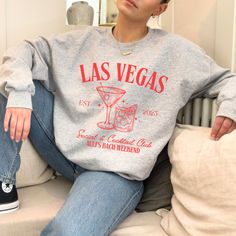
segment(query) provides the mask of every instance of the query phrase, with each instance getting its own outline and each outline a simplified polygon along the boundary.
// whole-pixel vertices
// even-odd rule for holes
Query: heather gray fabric
[[[229,117],[236,121],[236,77],[228,69],[224,69],[219,66],[196,45],[180,36],[157,29],[150,29],[145,37],[135,42],[118,44],[112,33],[111,28],[90,26],[86,28],[56,35],[46,38],[38,37],[29,41],[24,41],[6,52],[0,70],[0,92],[9,99],[6,107],[19,107],[32,108],[31,97],[36,92],[32,80],[42,80],[46,88],[54,93],[54,128],[56,144],[63,154],[70,160],[84,168],[92,170],[111,171],[129,179],[144,180],[149,176],[160,153],[172,135],[176,122],[178,111],[192,98],[199,96],[215,97],[219,94],[217,104],[219,108],[217,116],[221,115]],[[133,51],[130,55],[123,56],[121,52]]]

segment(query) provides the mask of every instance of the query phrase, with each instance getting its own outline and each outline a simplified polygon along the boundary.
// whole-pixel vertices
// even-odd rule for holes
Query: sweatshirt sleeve
[[[8,98],[6,107],[22,107],[32,109],[32,102],[31,98],[35,93],[35,87],[32,79],[43,81],[48,90],[53,90],[52,75],[51,77],[50,70],[51,59],[50,54],[50,48],[47,40],[42,37],[38,37],[30,41],[25,40],[15,46],[8,49],[3,56],[2,64],[0,66],[0,93],[7,98]]]
[[[198,88],[195,90],[190,99],[198,97],[216,98],[217,112],[216,116],[224,116],[230,118],[236,122],[236,75],[229,70],[224,68],[220,66],[209,56],[205,55],[205,61],[209,66],[209,75],[207,79],[203,75],[202,82],[199,78]]]

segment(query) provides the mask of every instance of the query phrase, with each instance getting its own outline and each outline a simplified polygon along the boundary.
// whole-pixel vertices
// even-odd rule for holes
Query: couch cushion
[[[176,235],[187,236],[191,235],[198,236],[206,236],[213,235],[215,236],[236,235],[236,193],[235,189],[236,177],[236,130],[223,136],[217,141],[210,139],[211,128],[177,124],[173,134],[169,142],[168,151],[172,165],[171,180],[173,185],[174,193],[172,200],[172,209],[169,213],[164,215],[161,224],[162,226],[169,235]]]
[[[21,151],[20,149],[21,164],[19,169],[16,174],[16,187],[19,188],[43,183],[47,181],[53,177],[53,169],[50,167],[48,165],[40,156],[33,146],[28,138],[22,143]]]
[[[18,189],[20,204],[20,209],[11,213],[0,215],[0,236],[17,236],[21,235],[28,236],[39,236],[41,231],[46,225],[56,214],[63,204],[68,193],[72,185],[73,184],[61,176],[57,176],[56,178],[45,183],[34,186],[26,187]],[[166,236],[160,225],[161,218],[153,212],[137,213],[134,211],[125,221],[121,223],[111,235],[114,236],[127,236],[131,235],[150,236]]]
[[[164,231],[160,225],[161,217],[156,214],[155,211],[150,211],[139,213],[135,211],[130,215],[117,227],[118,228],[109,235],[112,236],[167,236],[167,235]]]
[[[135,210],[138,212],[153,211],[161,208],[165,208],[169,210],[171,207],[171,199],[173,194],[173,190],[170,178],[171,168],[171,166],[167,150],[168,144],[168,142],[159,155],[152,171],[151,172],[150,176],[146,179],[144,181],[144,191],[141,199]]]
[[[38,236],[40,232],[46,225],[56,214],[59,209],[62,205],[71,187],[71,183],[64,178],[60,176],[55,179],[49,181],[45,183],[34,186],[26,187],[18,189],[18,193],[20,204],[20,209],[14,212],[9,213],[0,215],[0,230],[1,228],[0,236],[17,236],[21,235],[28,236]]]

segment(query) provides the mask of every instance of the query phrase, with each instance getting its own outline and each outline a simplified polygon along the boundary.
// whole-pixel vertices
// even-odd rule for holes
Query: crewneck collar
[[[131,47],[139,45],[139,46],[146,43],[151,37],[153,33],[153,29],[149,27],[148,26],[148,31],[146,35],[142,38],[138,40],[126,43],[122,42],[119,42],[114,36],[112,32],[112,29],[115,27],[113,26],[114,27],[109,27],[108,30],[108,34],[110,42],[114,47],[118,48],[121,47],[119,48],[124,48]]]

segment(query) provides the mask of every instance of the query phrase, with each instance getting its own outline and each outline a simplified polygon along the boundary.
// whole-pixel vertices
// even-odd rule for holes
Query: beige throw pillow
[[[54,177],[52,168],[49,167],[47,163],[43,160],[35,149],[32,145],[29,139],[26,139],[23,143],[20,151],[21,163],[20,167],[16,174],[16,186],[17,188],[29,186],[43,183],[49,180]]]
[[[174,194],[172,198],[172,209],[167,213],[163,214],[161,225],[168,235],[179,236],[236,236],[236,130],[221,137],[219,141],[215,141],[210,138],[211,128],[188,125],[177,124],[168,146],[168,152],[172,166],[171,177],[171,181],[173,186]]]

